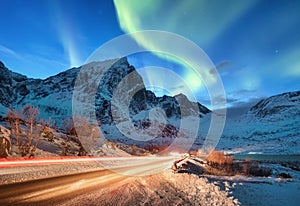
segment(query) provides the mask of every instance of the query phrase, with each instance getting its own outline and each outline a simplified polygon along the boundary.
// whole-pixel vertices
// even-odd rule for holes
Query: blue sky
[[[176,33],[190,39],[202,48],[216,65],[224,85],[229,106],[242,104],[253,101],[259,98],[289,91],[300,90],[300,1],[286,0],[245,0],[241,1],[235,0],[222,1],[216,0],[205,1],[197,0],[178,1],[174,0],[154,1],[150,0],[106,1],[78,0],[1,0],[2,8],[0,22],[1,27],[0,38],[0,59],[11,70],[36,78],[45,78],[72,67],[81,65],[92,52],[104,43],[121,34],[148,29],[162,30]],[[159,65],[170,66],[174,71],[181,67],[171,62],[164,63],[156,57],[144,55],[131,58],[131,63],[138,67],[150,65],[154,62]],[[201,103],[209,104],[208,96],[203,89],[194,92]],[[147,76],[151,79],[155,77]]]

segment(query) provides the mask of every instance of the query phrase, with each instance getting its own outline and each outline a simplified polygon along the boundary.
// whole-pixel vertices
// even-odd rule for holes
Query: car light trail
[[[140,161],[141,162],[149,160],[151,161],[160,160],[171,160],[177,157],[176,156],[171,155],[173,156],[163,156],[157,157],[159,156],[139,157],[134,156],[124,157],[69,157],[47,158],[39,158],[27,159],[25,158],[20,160],[19,158],[18,160],[2,159],[0,161],[0,168],[12,167],[27,166],[41,165],[58,164],[68,163],[83,162],[97,162],[101,164],[102,163],[105,165],[106,162],[117,161],[130,161],[134,163],[132,164],[135,164]]]

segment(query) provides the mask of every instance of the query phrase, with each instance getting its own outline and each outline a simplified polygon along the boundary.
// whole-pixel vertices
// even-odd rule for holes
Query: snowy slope
[[[251,107],[247,113],[240,116],[237,120],[227,119],[223,135],[219,143],[218,148],[239,152],[257,152],[277,154],[300,154],[300,91],[297,92],[292,92],[276,95],[262,100],[252,107]]]
[[[7,108],[12,107],[18,109],[27,104],[31,104],[39,107],[41,111],[40,118],[48,119],[49,116],[54,120],[60,120],[62,116],[71,116],[71,109],[70,105],[71,101],[72,89],[74,83],[74,79],[78,70],[77,68],[74,68],[61,73],[53,77],[48,78],[44,80],[27,78],[27,77],[10,71],[2,64],[0,64],[0,97],[1,95],[0,102],[1,106],[0,107],[2,115],[6,113]]]
[[[292,116],[295,117],[299,117],[300,115],[300,91],[296,91],[298,92],[291,92],[285,93],[267,98],[262,100],[252,107],[248,113],[249,115],[253,115],[257,118],[262,119],[273,122],[275,121],[279,121],[284,119],[289,118]]]
[[[104,73],[105,67],[110,64],[112,60],[101,62],[93,62],[84,66],[90,69],[88,74],[82,74],[86,80],[79,89],[81,94],[78,98],[85,100],[91,95],[89,88],[94,87],[96,82],[91,77],[103,75],[98,88],[95,100],[96,116],[101,125],[103,133],[107,139],[118,141],[127,144],[136,144],[140,146],[145,146],[150,144],[159,145],[168,145],[173,142],[176,137],[189,137],[189,128],[199,127],[200,128],[192,149],[197,149],[202,146],[210,126],[210,110],[198,103],[190,102],[183,93],[172,97],[168,96],[156,97],[154,93],[145,89],[142,78],[128,62],[126,58],[121,58],[116,62]],[[299,141],[300,131],[300,91],[281,94],[262,100],[249,109],[247,113],[233,119],[227,117],[226,124],[217,148],[237,152],[295,153],[300,151]],[[11,106],[19,108],[28,103],[39,107],[41,111],[40,118],[48,119],[50,116],[60,128],[64,119],[72,116],[72,96],[76,78],[81,68],[73,68],[61,73],[43,80],[30,78],[10,71],[0,62],[0,115],[5,115],[7,108]],[[119,130],[129,122],[142,131],[147,131],[150,136],[157,137],[150,140],[148,139],[134,140]],[[116,90],[121,83],[124,85],[118,93],[123,94],[134,94],[131,99],[121,98],[117,99],[117,107],[111,107],[112,99]],[[183,134],[179,129],[183,119],[188,119],[189,125]],[[202,116],[198,126],[193,119],[189,120],[188,115]],[[122,114],[119,118],[112,118],[112,113],[118,107]],[[157,121],[151,122],[151,118],[166,120],[162,122]],[[129,111],[129,119],[121,118]],[[83,105],[81,109],[84,113],[87,106]],[[132,79],[126,79],[128,75],[132,75]],[[157,127],[161,130],[157,134]],[[128,133],[133,132],[128,129]],[[138,92],[134,93],[137,88]]]
[[[93,93],[91,88],[98,87],[95,98],[95,107],[97,119],[101,125],[103,133],[107,139],[117,140],[124,143],[143,143],[132,141],[119,131],[115,124],[121,124],[125,120],[121,118],[113,118],[112,113],[112,99],[117,90],[120,94],[130,94],[133,98],[120,98],[115,106],[120,107],[118,110],[124,113],[129,113],[129,119],[135,126],[149,124],[152,115],[157,113],[151,111],[157,109],[162,112],[163,117],[166,121],[167,128],[162,133],[158,135],[164,138],[169,135],[172,140],[176,135],[176,131],[180,124],[181,117],[192,115],[199,117],[203,117],[211,111],[198,103],[190,102],[185,95],[181,94],[174,97],[166,96],[160,97],[156,97],[153,92],[146,90],[141,76],[136,72],[134,67],[129,64],[126,58],[122,58],[117,60],[109,60],[102,62],[93,62],[78,68],[73,68],[43,80],[39,79],[31,79],[19,74],[12,72],[5,67],[3,63],[0,64],[0,114],[4,116],[8,107],[20,108],[24,105],[31,104],[40,108],[41,113],[39,117],[46,119],[51,118],[59,128],[63,128],[63,122],[65,118],[71,117],[72,113],[72,97],[77,77],[79,73],[83,83],[77,87],[80,95],[76,96],[79,100],[83,102],[79,110],[84,114],[88,106],[85,102]],[[80,72],[82,68],[88,69],[88,72]],[[102,76],[98,85],[96,80],[100,76]],[[153,142],[161,142],[161,139],[157,139]],[[114,62],[109,68],[106,67]],[[118,86],[122,84],[121,90]],[[126,77],[132,75],[127,79]]]

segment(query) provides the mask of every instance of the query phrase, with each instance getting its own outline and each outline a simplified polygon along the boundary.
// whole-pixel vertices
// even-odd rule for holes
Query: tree
[[[26,105],[19,111],[11,108],[8,112],[6,116],[6,118],[8,121],[11,127],[11,136],[15,135],[14,136],[16,140],[16,144],[18,147],[21,156],[25,156],[29,154],[33,156],[39,142],[41,133],[40,129],[36,126],[37,118],[40,112],[39,108],[35,107],[31,105]],[[24,127],[20,127],[24,124],[27,128],[27,129],[23,126]],[[26,135],[23,134],[26,133]]]
[[[10,108],[6,116],[7,119],[10,125],[11,129],[11,135],[14,135],[16,140],[16,144],[19,148],[20,144],[19,146],[20,127],[20,113],[16,110],[12,108]]]
[[[35,107],[32,105],[25,105],[22,109],[22,114],[24,118],[25,124],[26,122],[27,127],[29,127],[29,145],[32,145],[33,137],[33,128],[36,123],[37,117],[38,116],[40,112],[39,108]]]
[[[91,153],[98,148],[101,147],[104,142],[98,127],[98,124],[94,124],[84,117],[78,116],[73,116],[73,118],[68,118],[64,120],[64,126],[68,139],[70,139],[68,135],[72,135],[74,140],[76,141],[80,148],[79,151],[78,155],[86,155],[87,153]],[[75,127],[76,124],[76,129]]]
[[[64,125],[65,131],[67,135],[68,137],[68,135],[72,135],[76,136],[77,135],[74,127],[73,119],[71,118],[67,118],[65,119],[64,120]]]

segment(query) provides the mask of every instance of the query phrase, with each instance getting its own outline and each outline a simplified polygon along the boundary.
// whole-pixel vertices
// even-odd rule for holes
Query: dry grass
[[[248,159],[244,161],[233,161],[233,156],[226,155],[225,153],[221,151],[217,151],[213,150],[209,154],[206,159],[209,166],[205,168],[207,174],[220,175],[233,175],[242,174],[248,176],[258,176],[265,177],[270,176],[272,172],[271,169],[265,167],[261,167],[258,162],[253,161]]]
[[[233,161],[233,157],[225,154],[224,152],[220,151],[215,151],[215,150],[211,152],[210,153],[207,158],[208,159],[206,159],[209,164],[226,165],[232,165]]]
[[[234,174],[233,165],[233,157],[225,154],[225,153],[221,151],[216,151],[214,150],[210,152],[206,159],[207,163],[210,166],[206,168],[206,173],[210,174],[219,175],[232,175]]]

